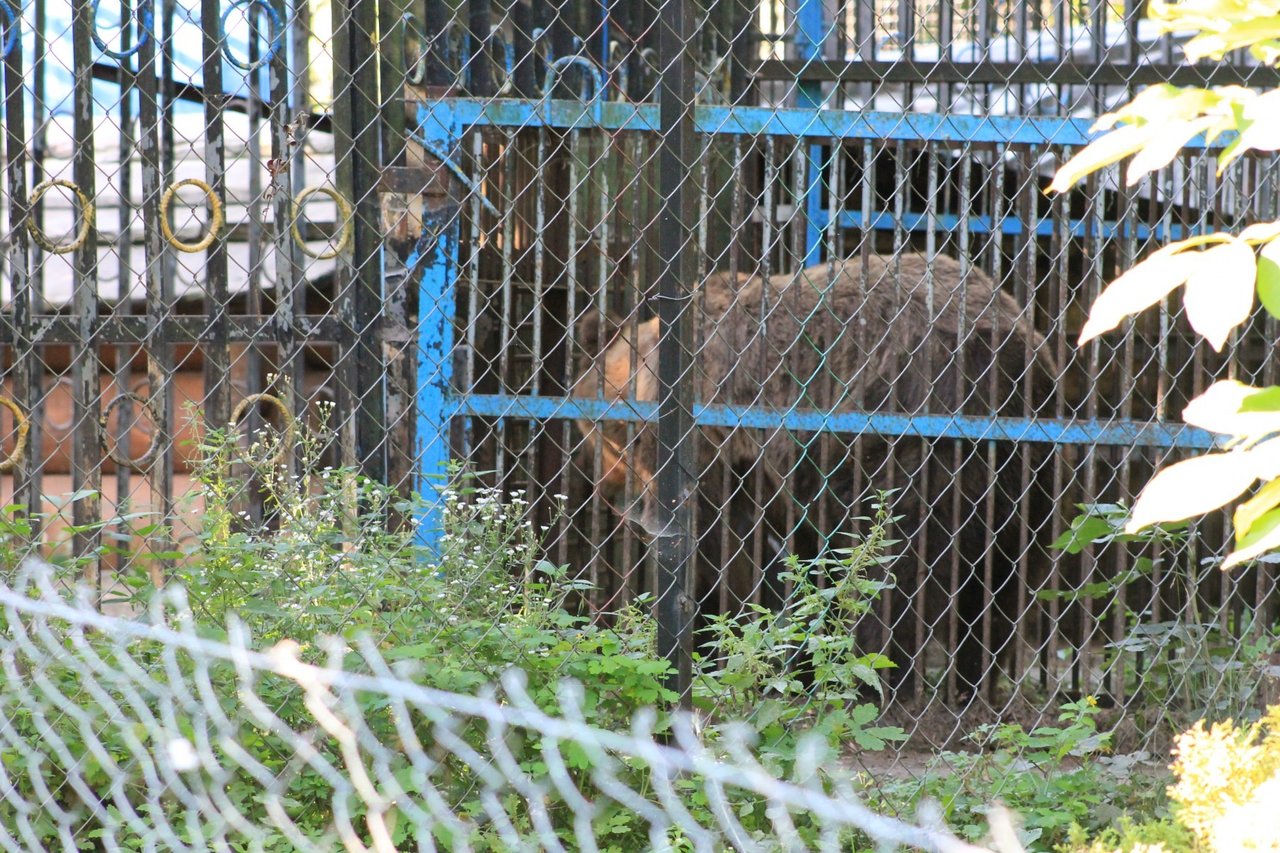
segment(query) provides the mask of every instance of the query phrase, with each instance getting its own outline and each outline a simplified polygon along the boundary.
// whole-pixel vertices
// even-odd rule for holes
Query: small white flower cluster
[[[535,526],[528,517],[532,506],[525,489],[516,489],[506,493],[495,487],[481,487],[470,493],[448,488],[443,492],[442,533],[439,539],[443,554],[439,565],[429,566],[427,570],[451,578],[462,577],[476,579],[482,575],[498,573],[511,577],[526,576],[533,565],[541,545],[541,536],[550,530],[550,525]],[[515,594],[519,588],[512,584],[507,591]]]

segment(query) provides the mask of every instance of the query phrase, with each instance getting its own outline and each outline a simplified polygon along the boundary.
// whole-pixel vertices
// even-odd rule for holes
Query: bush
[[[566,677],[581,683],[583,722],[603,730],[627,727],[638,712],[657,710],[655,732],[670,728],[669,664],[654,649],[655,626],[644,597],[604,619],[590,619],[575,609],[585,587],[568,568],[542,561],[542,533],[526,520],[526,495],[499,493],[455,472],[444,502],[440,552],[428,555],[414,545],[411,531],[395,529],[385,521],[393,511],[411,515],[416,507],[352,470],[319,467],[320,451],[329,437],[320,432],[301,437],[298,475],[273,461],[280,437],[265,433],[246,454],[226,432],[206,433],[195,475],[204,509],[198,538],[178,562],[172,578],[187,589],[199,634],[227,639],[229,622],[237,622],[259,647],[290,640],[304,661],[318,662],[333,654],[330,636],[339,638],[339,660],[348,671],[369,671],[358,638],[367,637],[396,672],[429,687],[469,694],[492,684],[512,666],[525,671],[529,696],[550,713],[559,707],[558,689]],[[878,709],[862,700],[858,685],[875,691],[880,658],[859,655],[840,626],[879,592],[861,573],[884,553],[883,523],[873,523],[868,538],[827,564],[791,564],[796,603],[780,616],[757,614],[717,622],[714,633],[731,659],[740,651],[787,680],[793,651],[804,643],[814,673],[810,687],[743,675],[721,655],[700,664],[700,699],[707,710],[706,736],[714,750],[729,733],[729,718],[757,710],[765,764],[774,773],[789,774],[800,759],[799,729],[815,728],[832,754],[849,739],[877,749],[902,732],[873,725]],[[298,762],[290,741],[276,732],[245,725],[235,747],[274,777],[288,779],[287,811],[302,833],[324,847],[333,840],[333,788],[323,775]],[[41,719],[15,711],[11,722],[16,740],[39,746],[51,730],[76,755],[95,755],[98,737],[106,755],[130,753],[123,744],[136,733],[107,726],[92,732],[79,723],[100,708],[101,697],[85,689],[79,656],[72,654],[39,673],[63,695],[84,703],[80,712]],[[455,815],[481,815],[477,770],[447,752],[430,783]],[[263,675],[252,686],[253,693],[289,730],[308,731],[315,723],[301,687],[287,679]],[[648,822],[617,805],[592,816],[604,848],[623,851],[647,847]],[[40,770],[43,784],[62,791],[78,773],[90,790],[107,791],[113,783],[111,762],[92,761],[82,768],[54,760]],[[252,824],[266,826],[264,793],[255,776],[239,771],[220,783],[232,804]],[[201,675],[233,716],[244,686],[233,666],[213,666]],[[772,831],[764,800],[741,795],[730,804],[749,835]],[[231,473],[250,459],[266,510],[262,522],[236,510],[248,484]],[[398,743],[397,722],[386,707],[361,708],[375,738],[386,744]],[[701,785],[676,781],[694,818],[709,818],[713,806]],[[567,770],[584,791],[591,790],[591,757],[568,749]],[[517,762],[528,771],[546,773],[539,743],[512,743]],[[556,831],[572,844],[574,811],[557,799],[549,812]],[[480,824],[469,841],[474,849],[504,849],[495,827]],[[459,728],[458,737],[484,755],[486,730],[475,720]],[[151,593],[144,561],[138,559],[130,583],[140,606]],[[411,792],[414,769],[405,755],[392,755],[389,768]],[[515,831],[533,836],[533,817],[515,798]],[[138,648],[134,659],[162,668],[160,648]],[[320,737],[313,746],[342,767],[337,744]],[[26,689],[0,670],[0,693]],[[842,771],[835,764],[818,763],[819,783]],[[815,839],[818,829],[797,817],[800,836]],[[631,769],[636,790],[649,790],[641,767]],[[181,677],[194,679],[199,664],[184,658]],[[91,817],[85,824],[85,841],[103,835]],[[36,797],[29,775],[16,782],[27,796]],[[283,835],[266,847],[289,847]],[[96,652],[110,663],[109,643]]]

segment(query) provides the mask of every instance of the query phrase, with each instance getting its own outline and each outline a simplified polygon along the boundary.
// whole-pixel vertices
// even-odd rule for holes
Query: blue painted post
[[[818,263],[823,230],[818,220],[823,211],[821,200],[822,148],[818,145],[809,145],[808,150],[808,162],[806,178],[804,204],[806,224],[804,268]],[[797,0],[796,12],[795,43],[798,59],[808,61],[822,60],[826,31],[824,0]],[[823,103],[822,83],[818,82],[799,82],[797,89],[797,106],[803,109],[818,109]]]
[[[409,261],[409,269],[421,271],[419,282],[416,457],[418,461],[418,492],[423,502],[417,519],[417,543],[435,555],[438,551],[449,454],[450,401],[452,393],[456,280],[458,274],[459,206],[451,200],[437,199],[436,206],[424,199],[422,236]],[[441,99],[419,107],[418,132],[425,149],[452,155],[459,138],[450,99]]]

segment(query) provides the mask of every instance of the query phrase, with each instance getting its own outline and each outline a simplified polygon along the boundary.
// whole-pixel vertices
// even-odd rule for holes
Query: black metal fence
[[[1247,158],[1218,176],[1208,152],[1194,148],[1133,189],[1108,171],[1068,198],[1043,194],[1055,166],[1087,140],[1091,117],[1149,81],[1275,83],[1275,72],[1241,61],[1193,68],[1139,20],[1140,4],[721,2],[276,2],[108,4],[36,2],[5,20],[6,227],[5,400],[15,418],[5,496],[70,528],[88,578],[108,598],[125,557],[101,549],[103,540],[149,543],[158,584],[183,529],[192,455],[183,404],[194,403],[212,423],[287,423],[332,400],[339,430],[328,457],[433,500],[435,476],[453,459],[505,490],[527,489],[534,519],[551,526],[550,556],[592,581],[590,606],[604,613],[646,590],[658,598],[664,649],[688,668],[696,616],[784,598],[776,572],[786,553],[817,558],[863,529],[883,490],[897,515],[893,585],[858,635],[897,661],[896,691],[904,706],[1002,709],[1008,693],[1105,691],[1122,705],[1140,692],[1179,624],[1231,635],[1265,630],[1275,620],[1275,576],[1269,564],[1226,576],[1201,565],[1221,541],[1221,518],[1207,521],[1184,548],[1051,550],[1077,503],[1130,499],[1156,465],[1211,441],[1176,424],[1183,403],[1218,375],[1274,380],[1269,353],[1232,342],[1220,356],[1195,347],[1170,307],[1078,352],[1073,345],[1087,305],[1106,281],[1154,242],[1279,214],[1274,162]]]

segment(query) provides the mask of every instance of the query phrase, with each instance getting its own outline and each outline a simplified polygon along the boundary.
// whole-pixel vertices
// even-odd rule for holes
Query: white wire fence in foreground
[[[301,659],[315,654],[287,641],[257,652],[237,624],[218,637],[197,629],[181,589],[164,590],[144,620],[107,616],[60,593],[45,568],[27,564],[11,586],[0,585],[0,755],[0,844],[4,849],[207,850],[842,850],[906,846],[939,851],[976,850],[946,831],[926,808],[914,824],[876,814],[859,802],[847,777],[816,745],[803,751],[793,779],[774,777],[755,761],[745,733],[710,747],[697,737],[689,719],[677,720],[664,744],[653,736],[654,715],[638,717],[630,732],[598,730],[582,722],[581,691],[569,682],[558,686],[558,715],[541,711],[520,673],[511,671],[499,687],[471,696],[424,688],[367,642],[324,649],[317,665]],[[998,850],[1018,849],[1005,814],[999,812],[994,835]],[[749,828],[741,818],[749,813],[766,815]]]

